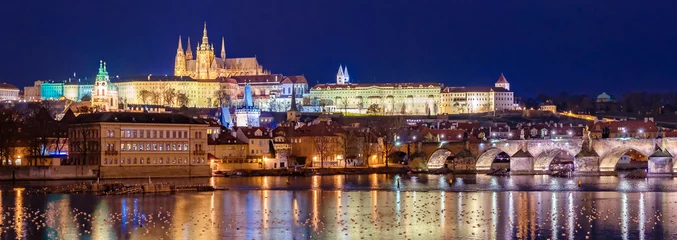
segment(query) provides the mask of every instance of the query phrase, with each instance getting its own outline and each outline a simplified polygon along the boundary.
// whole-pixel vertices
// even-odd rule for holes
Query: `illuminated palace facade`
[[[439,83],[400,83],[360,84],[350,83],[350,78],[346,68],[339,67],[339,71],[336,78],[336,83],[326,84],[318,84],[311,88],[307,97],[312,105],[318,106],[318,111],[356,113],[371,113],[389,115],[427,115],[446,114],[475,113],[506,110],[511,110],[516,108],[514,101],[513,92],[510,91],[510,85],[502,74],[493,87],[445,87]]]
[[[292,91],[296,96],[297,105],[301,103],[304,95],[309,89],[305,76],[285,76],[281,74],[271,74],[260,65],[255,57],[247,58],[226,58],[224,42],[222,38],[221,57],[215,57],[213,45],[208,42],[206,24],[203,33],[202,42],[197,45],[195,59],[190,48],[190,39],[188,39],[188,48],[184,52],[182,43],[179,38],[173,76],[146,76],[123,78],[114,78],[107,83],[100,82],[92,83],[86,83],[79,80],[75,81],[35,83],[40,89],[40,99],[55,99],[64,98],[74,101],[81,101],[83,97],[96,95],[95,84],[99,86],[98,94],[102,92],[102,85],[107,87],[106,93],[116,94],[117,99],[114,103],[137,105],[156,105],[174,107],[184,106],[202,108],[225,106],[237,106],[242,105],[245,85],[250,85],[253,105],[263,111],[285,112],[291,107]],[[97,96],[94,100],[101,102],[102,96]]]

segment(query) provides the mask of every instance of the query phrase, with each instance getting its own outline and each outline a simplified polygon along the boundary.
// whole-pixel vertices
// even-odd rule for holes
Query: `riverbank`
[[[396,167],[356,168],[304,168],[295,170],[281,169],[242,170],[221,171],[213,173],[213,176],[218,177],[233,177],[256,176],[300,176],[323,175],[349,175],[372,174],[405,174],[411,171],[411,169],[407,167],[401,167]]]

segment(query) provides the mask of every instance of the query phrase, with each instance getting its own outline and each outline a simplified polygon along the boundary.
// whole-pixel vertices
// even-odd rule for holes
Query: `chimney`
[[[649,121],[654,122],[654,118],[652,116],[651,118],[650,116]]]
[[[645,117],[644,120],[645,123],[647,123],[649,119],[650,118]]]

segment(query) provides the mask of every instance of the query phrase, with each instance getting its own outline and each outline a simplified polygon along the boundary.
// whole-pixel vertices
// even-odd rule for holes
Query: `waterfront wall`
[[[96,179],[98,172],[98,166],[20,166],[18,167],[6,167],[0,168],[0,180],[56,180],[79,179]]]
[[[201,165],[199,166],[151,166],[153,167],[145,166],[122,166],[106,167],[102,166],[100,177],[103,179],[112,179],[135,178],[149,178],[147,177],[156,178],[179,177],[211,177],[211,170],[209,166],[205,165]]]
[[[207,166],[155,166],[151,167],[145,166],[131,166],[101,167],[93,165],[77,166],[65,166],[36,166],[4,167],[0,168],[0,181],[46,180],[91,180],[99,178],[104,179],[144,178],[197,177],[211,177],[211,169]]]

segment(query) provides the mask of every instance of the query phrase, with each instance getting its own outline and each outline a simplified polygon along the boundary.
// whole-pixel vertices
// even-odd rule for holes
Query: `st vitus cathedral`
[[[263,69],[255,57],[241,58],[226,58],[225,43],[224,38],[221,39],[221,48],[220,57],[215,57],[215,50],[213,44],[209,42],[207,32],[206,23],[205,23],[201,42],[198,42],[194,59],[193,54],[189,37],[187,43],[187,48],[184,53],[181,37],[179,35],[179,41],[175,61],[174,76],[188,76],[194,79],[215,79],[219,77],[244,76],[269,75],[269,71]]]

